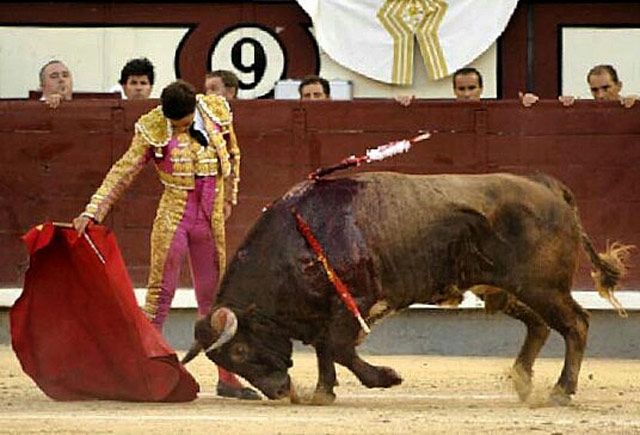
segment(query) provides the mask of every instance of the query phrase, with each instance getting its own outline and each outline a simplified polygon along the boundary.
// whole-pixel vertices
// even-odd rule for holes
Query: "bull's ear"
[[[217,339],[207,348],[205,353],[220,347],[233,338],[237,330],[238,323],[236,315],[230,308],[223,307],[214,311],[211,315],[210,323],[215,336]]]

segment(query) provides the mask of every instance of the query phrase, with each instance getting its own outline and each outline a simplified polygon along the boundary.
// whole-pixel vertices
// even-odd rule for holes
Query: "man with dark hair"
[[[216,70],[206,74],[204,86],[205,90],[205,95],[216,95],[224,97],[228,100],[232,100],[236,98],[239,90],[239,79],[232,71],[226,70]]]
[[[638,98],[636,95],[622,96],[620,94],[622,87],[622,81],[619,80],[617,71],[612,65],[606,64],[601,64],[595,66],[588,71],[586,79],[593,97],[596,101],[619,101],[625,108],[629,108],[633,106]],[[564,95],[557,98],[565,107],[569,107],[573,105],[578,98],[574,96]],[[523,96],[523,104],[528,108],[540,99],[534,94],[526,94]]]
[[[587,75],[587,81],[592,95],[595,100],[604,101],[619,101],[624,107],[629,108],[633,106],[638,97],[634,95],[624,97],[620,95],[622,87],[622,81],[619,80],[617,71],[612,65],[606,64],[599,64],[590,69]],[[574,96],[560,96],[559,99],[563,105],[567,107],[573,105],[576,99]]]
[[[483,79],[481,74],[476,68],[470,67],[465,67],[457,70],[453,73],[452,78],[453,91],[457,101],[480,101],[483,90]],[[412,95],[402,95],[394,97],[394,98],[398,103],[404,106],[409,106],[415,97]]]
[[[128,150],[112,167],[82,213],[72,221],[80,236],[91,222],[101,223],[113,205],[149,161],[153,161],[164,189],[156,214],[151,234],[151,259],[146,300],[143,310],[154,326],[161,330],[168,314],[178,281],[180,266],[185,255],[189,255],[199,316],[208,315],[218,289],[218,282],[226,267],[224,221],[230,215],[232,205],[236,205],[240,172],[240,154],[233,128],[231,113],[225,100],[215,95],[205,96],[196,94],[192,84],[179,80],[165,87],[161,95],[161,105],[139,118],[135,126],[135,134]],[[219,367],[218,395],[246,399],[259,399],[259,395],[253,390],[242,385],[235,375]]]
[[[479,101],[483,91],[483,77],[477,69],[470,67],[466,67],[456,70],[452,77],[453,90],[457,100],[470,100]]]
[[[150,60],[143,57],[129,60],[121,70],[119,84],[124,98],[131,100],[146,99],[150,97],[154,83],[155,78],[154,67]],[[116,92],[120,89],[114,88]]]
[[[68,67],[61,60],[51,60],[41,67],[39,74],[40,89],[42,90],[42,99],[52,108],[56,108],[60,105],[62,101],[69,101],[72,99],[73,85],[72,75]]]
[[[301,101],[302,100],[326,100],[330,99],[330,83],[325,79],[316,75],[310,75],[303,78],[298,88]]]

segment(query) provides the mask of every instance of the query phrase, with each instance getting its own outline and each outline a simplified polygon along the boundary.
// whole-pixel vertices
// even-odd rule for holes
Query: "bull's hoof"
[[[516,391],[521,402],[525,402],[529,397],[532,391],[532,385],[531,378],[530,374],[525,371],[521,366],[515,365],[511,370],[510,374],[514,388]]]
[[[388,388],[402,383],[402,379],[400,375],[393,369],[389,367],[378,367],[378,383],[377,387]]]
[[[300,404],[302,403],[302,399],[301,399],[293,382],[291,382],[289,392],[289,398],[291,403],[294,404]]]
[[[335,393],[321,390],[315,390],[312,400],[312,405],[325,406],[333,404],[336,398]]]
[[[556,385],[553,389],[548,399],[548,404],[555,407],[560,406],[566,406],[570,405],[571,401],[571,396],[565,392],[563,388],[558,385]]]

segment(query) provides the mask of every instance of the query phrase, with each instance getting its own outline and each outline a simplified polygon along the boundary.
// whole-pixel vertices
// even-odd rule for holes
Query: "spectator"
[[[232,100],[237,98],[239,87],[239,79],[232,71],[226,70],[217,70],[207,73],[204,85],[205,91],[205,95],[216,95],[221,96],[228,100]]]
[[[40,88],[42,91],[42,100],[46,102],[50,107],[55,109],[60,105],[62,101],[68,101],[72,99],[73,83],[72,74],[66,65],[61,60],[52,60],[43,65],[39,72]]]
[[[477,69],[470,67],[467,67],[456,70],[452,76],[452,80],[453,90],[456,100],[463,101],[463,100],[474,101],[479,101],[483,91],[483,79],[481,74]],[[398,103],[404,106],[408,106],[416,97],[412,95],[405,96],[396,96],[395,99]]]
[[[452,81],[454,94],[457,100],[468,100],[479,101],[483,92],[483,77],[477,69],[470,67],[466,67],[456,70],[452,77]]]
[[[301,101],[302,100],[326,100],[330,99],[330,83],[325,79],[316,75],[309,75],[302,80],[298,88]]]
[[[155,77],[153,63],[148,59],[143,57],[129,60],[121,70],[119,84],[110,90],[114,92],[121,92],[124,98],[132,100],[148,99],[152,91]]]
[[[629,108],[633,106],[638,98],[635,94],[624,97],[619,94],[622,88],[622,82],[619,80],[617,72],[613,66],[606,64],[601,64],[593,67],[587,74],[587,81],[593,98],[598,101],[619,101],[625,108]],[[534,94],[528,93],[521,96],[524,107],[531,107],[539,98]],[[578,98],[574,96],[567,96],[563,95],[558,97],[563,106],[568,107],[572,106]]]
[[[623,97],[620,94],[622,87],[622,82],[619,80],[617,72],[613,66],[605,64],[594,66],[587,74],[587,81],[592,95],[595,100],[604,101],[619,101],[624,107],[629,108],[633,106],[638,97],[634,95]],[[560,96],[559,99],[563,105],[567,107],[573,105],[576,99],[574,96]]]

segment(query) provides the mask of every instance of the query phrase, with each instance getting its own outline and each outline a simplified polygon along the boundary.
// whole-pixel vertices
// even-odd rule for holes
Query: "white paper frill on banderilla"
[[[296,0],[312,19],[316,38],[320,47],[336,62],[347,68],[370,78],[390,84],[411,85],[413,76],[413,54],[415,42],[419,46],[426,69],[433,80],[438,80],[469,64],[491,46],[503,32],[517,5],[516,0]]]

